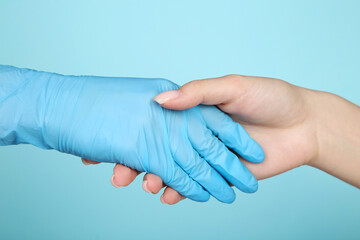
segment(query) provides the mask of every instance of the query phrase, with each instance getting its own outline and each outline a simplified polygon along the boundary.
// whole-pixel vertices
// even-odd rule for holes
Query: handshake
[[[355,185],[360,184],[358,174],[346,172],[333,168],[334,161],[327,162],[328,156],[322,145],[323,127],[319,126],[322,116],[318,109],[327,112],[333,107],[344,108],[343,103],[349,108],[359,108],[337,96],[301,88],[276,79],[230,75],[218,78],[193,81],[181,87],[165,79],[126,78],[83,76],[68,76],[0,65],[0,145],[29,144],[45,149],[51,149],[81,157],[85,164],[103,162],[116,163],[112,180],[113,185],[118,187],[130,184],[140,172],[146,172],[143,187],[147,192],[157,193],[165,184],[167,188],[161,198],[162,202],[172,204],[186,198],[202,202],[207,201],[211,195],[222,202],[231,203],[236,199],[231,185],[246,193],[256,192],[258,186],[257,179],[267,178],[299,166],[307,164],[324,170]],[[325,147],[332,148],[327,138]],[[352,154],[358,154],[355,148]],[[329,124],[337,124],[331,120]]]

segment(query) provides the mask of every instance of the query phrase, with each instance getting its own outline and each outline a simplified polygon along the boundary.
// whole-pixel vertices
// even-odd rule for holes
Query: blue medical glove
[[[215,107],[203,106],[183,111],[166,110],[151,99],[161,92],[179,88],[176,84],[164,79],[125,78],[82,76],[68,76],[0,65],[0,145],[31,144],[44,149],[53,149],[95,161],[119,163],[134,169],[155,174],[162,178],[163,182],[184,196],[197,201],[208,201],[210,194],[222,202],[231,203],[235,198],[234,192],[225,179],[244,192],[253,192],[257,190],[257,180],[239,160],[226,146],[232,149],[249,161],[260,162],[264,159],[264,153],[261,147],[246,133],[242,127]]]

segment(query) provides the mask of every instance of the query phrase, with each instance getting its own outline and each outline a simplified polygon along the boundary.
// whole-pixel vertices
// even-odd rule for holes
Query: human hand
[[[1,66],[0,79],[8,89],[15,87],[16,91],[1,91],[5,99],[0,106],[0,110],[9,114],[0,122],[10,131],[1,133],[0,144],[11,144],[28,143],[47,149],[52,149],[97,161],[120,163],[135,170],[154,173],[160,177],[165,184],[172,187],[185,196],[197,201],[208,201],[209,193],[221,201],[231,203],[235,197],[234,191],[228,185],[224,178],[244,192],[253,192],[257,190],[257,182],[255,178],[242,163],[238,161],[236,155],[227,149],[224,143],[249,161],[262,162],[264,154],[260,146],[252,140],[240,125],[234,122],[226,115],[214,107],[202,106],[183,111],[166,110],[152,100],[153,96],[163,91],[176,89],[177,85],[163,79],[118,78],[83,76],[68,76],[6,66]],[[202,118],[202,114],[207,114],[207,119]],[[233,141],[235,135],[238,141]]]
[[[312,101],[313,96],[310,90],[298,87],[277,79],[231,75],[223,77],[193,81],[186,84],[177,91],[165,92],[154,98],[164,107],[177,110],[190,108],[199,104],[215,105],[242,125],[255,140],[263,147],[266,157],[264,162],[260,164],[254,164],[239,158],[249,169],[257,179],[264,179],[281,173],[305,164],[310,164],[316,160],[319,151],[319,147],[316,134],[317,123],[314,116]],[[152,193],[157,193],[163,185],[160,179],[152,174],[147,174],[144,178],[148,186],[146,190],[150,188]],[[163,202],[173,204],[184,198],[168,186],[162,197]],[[114,172],[113,178],[118,179],[124,169]],[[129,183],[137,176],[133,174],[126,183]]]

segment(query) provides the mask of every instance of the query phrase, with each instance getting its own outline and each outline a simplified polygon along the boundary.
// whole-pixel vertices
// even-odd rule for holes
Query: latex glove
[[[8,66],[0,66],[0,145],[20,144],[21,143],[30,144],[46,149],[53,149],[96,161],[119,163],[134,169],[158,175],[166,185],[170,186],[184,196],[197,201],[208,201],[209,193],[222,202],[231,203],[235,198],[234,192],[228,185],[224,178],[244,192],[253,192],[257,190],[257,180],[230,150],[226,148],[225,144],[249,161],[260,162],[264,159],[264,153],[261,147],[246,133],[242,127],[215,107],[203,106],[183,111],[176,111],[163,108],[151,99],[161,92],[179,88],[176,84],[164,79],[122,78],[84,76],[68,76]],[[207,115],[206,119],[203,118],[201,112]]]

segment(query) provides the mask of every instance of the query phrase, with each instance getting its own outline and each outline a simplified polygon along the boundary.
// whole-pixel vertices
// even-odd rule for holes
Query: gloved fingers
[[[234,191],[228,184],[222,176],[212,167],[208,164],[206,160],[202,159],[199,155],[193,148],[193,147],[189,141],[181,140],[177,144],[176,149],[173,153],[174,158],[178,165],[193,179],[197,182],[204,188],[213,196],[220,201],[226,203],[232,203],[235,199],[235,195]]]
[[[150,173],[146,173],[144,176],[142,186],[145,192],[156,194],[166,185],[163,184],[162,179],[158,176],[154,174]]]
[[[186,198],[170,187],[166,187],[163,194],[161,195],[160,200],[163,204],[167,204],[172,205],[177,203],[185,199],[187,199]]]
[[[102,163],[100,162],[89,160],[82,158],[81,159],[82,163],[85,165],[92,165]]]
[[[191,143],[195,150],[215,169],[228,181],[243,192],[251,193],[256,191],[258,187],[258,184],[256,179],[253,175],[245,166],[234,153],[231,152],[218,138],[213,135],[212,131],[207,128],[202,122],[198,120],[200,118],[190,118],[189,122],[192,121],[191,127],[188,133]]]
[[[258,187],[258,182],[254,176],[239,159],[236,155],[227,149],[217,138],[213,137],[213,139],[202,145],[196,145],[200,147],[195,149],[208,161],[210,165],[220,173],[228,182],[232,184],[240,190],[247,193],[252,193],[257,191]]]
[[[127,186],[132,182],[136,179],[135,178],[141,173],[139,171],[129,168],[120,164],[116,164],[113,170],[113,174],[110,180],[112,185],[117,188],[125,186]]]
[[[231,117],[221,111],[217,108],[212,106],[199,105],[199,108],[205,122],[209,129],[229,148],[233,150],[246,160],[255,163],[259,163],[263,161],[265,157],[265,154],[261,146],[253,139],[249,135],[243,127],[238,123],[232,120]]]
[[[179,193],[184,196],[192,200],[201,202],[205,202],[209,200],[210,196],[208,192],[197,182],[195,181],[185,173],[182,168],[175,163],[174,162],[172,173],[172,177],[168,181],[164,181],[164,184],[174,189]]]

